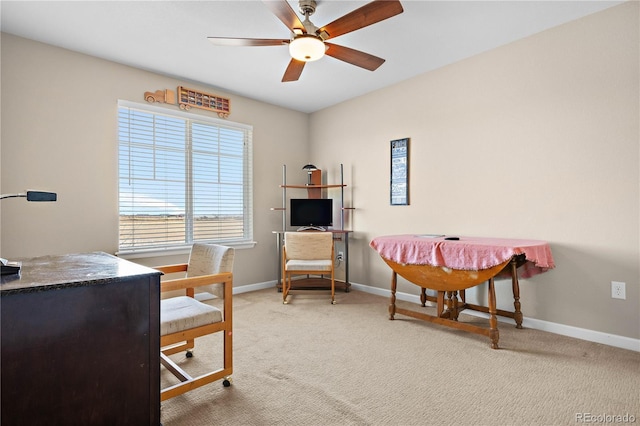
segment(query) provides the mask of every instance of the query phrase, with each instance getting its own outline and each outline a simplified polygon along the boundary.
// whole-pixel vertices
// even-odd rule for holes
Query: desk
[[[353,231],[347,230],[328,230],[325,232],[332,232],[334,241],[344,241],[344,254],[345,276],[345,283],[335,280],[335,289],[344,289],[345,292],[349,292],[350,288],[349,273],[349,234]],[[304,289],[315,290],[331,289],[329,280],[321,278],[308,278],[300,280],[293,280],[291,289],[294,290]],[[282,285],[282,249],[283,245],[284,231],[272,231],[276,236],[276,246],[278,254],[278,262],[277,285],[278,291],[281,291]]]
[[[21,275],[2,275],[0,287],[1,320],[1,412],[3,425],[160,425],[160,381],[159,272],[104,253],[92,253],[22,259]]]
[[[444,236],[416,235],[380,236],[373,239],[370,245],[392,269],[391,298],[389,309],[390,320],[397,313],[490,337],[492,348],[497,349],[499,337],[496,315],[506,316],[515,319],[517,329],[522,327],[522,317],[519,292],[518,269],[524,279],[547,271],[555,266],[549,244],[543,241],[533,240],[470,237],[462,237],[458,240],[447,240]],[[428,300],[436,303],[436,316],[405,309],[395,308],[395,297],[398,275],[421,287],[421,301],[423,307]],[[511,278],[514,301],[514,312],[496,310],[494,278]],[[465,309],[470,309],[489,313],[489,329],[458,322],[458,313]],[[488,307],[466,303],[464,290],[478,285],[488,280]],[[426,296],[426,289],[436,290],[437,297]]]

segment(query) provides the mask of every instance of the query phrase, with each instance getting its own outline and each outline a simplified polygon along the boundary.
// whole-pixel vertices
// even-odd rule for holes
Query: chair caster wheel
[[[335,299],[334,301],[333,299],[331,302],[332,305],[335,305],[336,303]]]
[[[228,379],[224,379],[223,382],[223,387],[230,387],[231,385],[231,381]]]
[[[186,357],[188,358],[192,358],[193,356],[193,352],[189,351],[186,351]]]
[[[288,301],[285,300],[284,299],[283,304],[287,305],[285,304],[288,304]]]

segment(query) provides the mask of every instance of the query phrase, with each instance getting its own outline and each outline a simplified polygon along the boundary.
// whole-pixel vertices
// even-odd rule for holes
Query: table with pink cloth
[[[375,237],[369,245],[378,252],[383,260],[392,268],[391,303],[389,307],[390,319],[397,313],[489,336],[492,342],[492,347],[497,349],[498,335],[496,315],[506,316],[515,319],[517,329],[522,327],[522,317],[519,291],[518,274],[523,278],[528,278],[547,271],[555,266],[550,247],[547,242],[536,240],[460,236],[456,241],[447,236],[420,234],[406,234]],[[421,302],[424,307],[427,300],[436,303],[436,316],[395,307],[395,295],[398,275],[421,287]],[[514,301],[514,312],[496,309],[494,279],[511,278]],[[464,309],[470,309],[489,313],[489,329],[463,323],[458,321],[458,313]],[[488,306],[482,306],[466,303],[465,290],[483,283],[488,282]],[[427,296],[426,289],[431,289],[437,291],[437,296]]]

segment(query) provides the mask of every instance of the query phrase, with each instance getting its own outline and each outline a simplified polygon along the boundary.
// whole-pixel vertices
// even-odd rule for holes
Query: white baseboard
[[[523,322],[523,327],[544,331],[575,338],[625,349],[640,352],[640,340],[617,335],[550,322],[542,320],[524,317]],[[371,287],[366,285],[358,284],[352,282],[351,286],[355,289],[365,292],[382,296],[390,297],[390,290]],[[420,296],[400,292],[396,292],[396,298],[399,300],[420,303]],[[488,314],[476,311],[466,310],[463,313],[485,318],[488,318]],[[498,317],[498,320],[504,322],[514,320],[506,318]]]
[[[576,327],[525,317],[523,320],[523,326],[529,328],[566,336],[629,350],[640,352],[640,340]],[[277,280],[236,287],[233,288],[233,293],[237,294],[269,288],[275,288]],[[352,282],[351,285],[353,289],[385,297],[390,297],[390,290],[373,287]],[[416,295],[400,292],[396,292],[396,299],[416,303],[420,303],[420,297]],[[488,318],[488,314],[481,312],[469,310],[464,310],[465,314]],[[497,317],[500,322],[513,321],[514,320],[501,317]]]
[[[238,294],[265,289],[270,288],[275,288],[277,281],[273,279],[273,281],[240,286],[236,287],[233,287],[233,294]]]

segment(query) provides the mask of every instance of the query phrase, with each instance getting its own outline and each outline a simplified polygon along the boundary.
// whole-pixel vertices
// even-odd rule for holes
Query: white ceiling
[[[387,59],[374,73],[327,56],[306,66],[298,82],[281,83],[281,79],[289,60],[287,46],[261,47],[219,47],[208,42],[207,36],[259,38],[289,38],[289,30],[259,1],[2,1],[0,5],[1,31],[139,68],[218,88],[222,90],[303,112],[312,112],[483,52],[544,30],[621,3],[613,0],[601,1],[432,1],[402,0],[404,13],[360,30],[335,38],[330,41]],[[310,20],[319,27],[367,3],[363,1],[317,0],[318,8]],[[297,1],[288,1],[294,10],[298,11]]]

